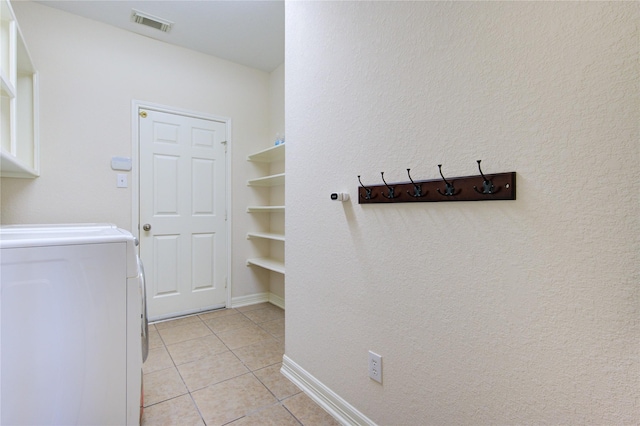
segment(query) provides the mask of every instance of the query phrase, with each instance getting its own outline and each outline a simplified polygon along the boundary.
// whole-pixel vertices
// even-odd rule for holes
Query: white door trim
[[[233,305],[231,299],[232,267],[232,224],[231,183],[232,146],[231,118],[202,113],[183,109],[134,99],[132,102],[131,117],[132,129],[132,163],[131,178],[132,200],[132,208],[131,231],[134,236],[139,239],[139,178],[139,136],[138,115],[141,108],[172,114],[182,115],[200,119],[224,122],[226,127],[227,140],[226,171],[225,182],[227,217],[226,225],[227,229],[227,268],[226,291],[226,307],[229,308]]]

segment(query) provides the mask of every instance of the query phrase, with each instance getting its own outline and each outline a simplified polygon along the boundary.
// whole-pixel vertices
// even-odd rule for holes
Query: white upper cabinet
[[[9,177],[32,178],[39,176],[38,104],[38,91],[37,74],[9,0],[0,0],[0,85],[1,89],[0,118],[0,177]]]

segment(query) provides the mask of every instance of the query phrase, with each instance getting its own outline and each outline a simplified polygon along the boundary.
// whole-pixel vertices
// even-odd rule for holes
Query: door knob
[[[150,231],[151,229],[151,225],[147,223],[148,224],[144,224],[143,226],[143,230],[146,231]]]

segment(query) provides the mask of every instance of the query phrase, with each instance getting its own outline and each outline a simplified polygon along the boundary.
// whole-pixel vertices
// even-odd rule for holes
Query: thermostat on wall
[[[132,166],[131,158],[127,157],[118,157],[114,156],[111,160],[111,168],[114,170],[130,171],[131,170]]]
[[[344,192],[341,192],[337,193],[331,193],[331,200],[344,201],[350,200],[349,199],[349,194]]]

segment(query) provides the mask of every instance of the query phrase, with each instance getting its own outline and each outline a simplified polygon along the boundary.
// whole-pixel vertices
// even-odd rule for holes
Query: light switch
[[[128,187],[128,183],[127,174],[117,174],[117,187],[120,188],[126,188]]]

